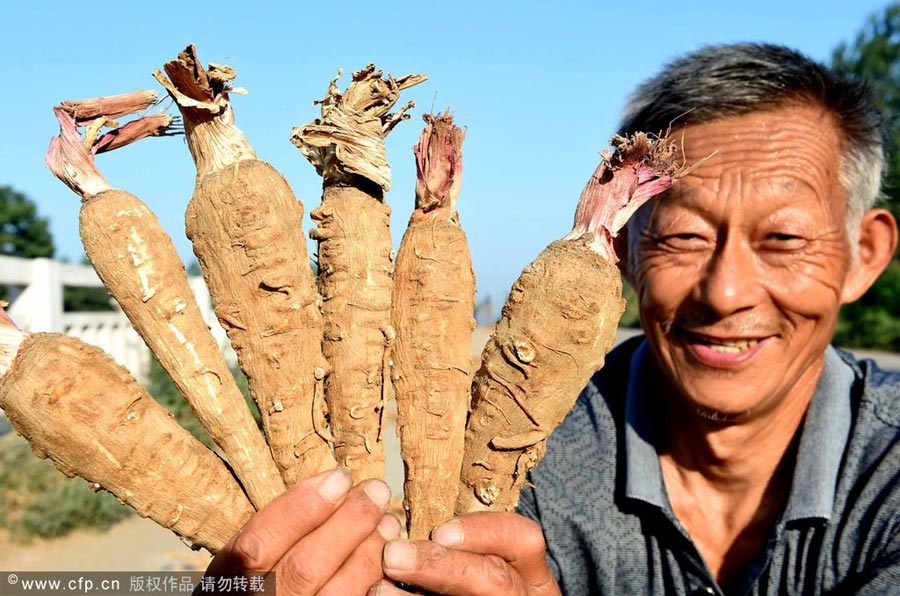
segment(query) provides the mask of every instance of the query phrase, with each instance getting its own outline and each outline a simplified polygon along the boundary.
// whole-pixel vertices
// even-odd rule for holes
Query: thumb
[[[549,593],[558,592],[556,581],[547,565],[545,540],[540,526],[533,521],[515,513],[480,512],[460,516],[437,527],[432,533],[432,540],[445,547],[483,555],[494,555],[503,559],[519,574],[526,584],[539,590],[552,587]]]

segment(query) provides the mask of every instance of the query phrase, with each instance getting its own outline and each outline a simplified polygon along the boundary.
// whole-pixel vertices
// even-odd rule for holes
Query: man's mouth
[[[728,340],[720,339],[712,340],[698,336],[694,336],[699,342],[704,344],[714,351],[725,353],[740,353],[758,344],[760,340],[755,338],[751,339]]]
[[[767,344],[771,336],[762,335],[758,336],[729,336],[689,331],[682,328],[679,333],[683,344],[696,360],[706,366],[717,368],[730,368],[741,366],[753,358],[755,354]]]

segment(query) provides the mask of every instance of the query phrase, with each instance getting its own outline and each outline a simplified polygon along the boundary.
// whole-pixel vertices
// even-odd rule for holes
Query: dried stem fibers
[[[391,298],[392,250],[389,222],[390,209],[384,202],[383,191],[390,187],[390,172],[383,139],[397,123],[408,117],[404,112],[413,106],[412,101],[395,113],[388,113],[399,98],[400,91],[426,79],[422,75],[410,75],[396,79],[370,66],[353,74],[349,87],[341,93],[334,78],[322,103],[322,117],[293,131],[292,140],[323,177],[322,204],[310,214],[317,226],[309,236],[318,241],[319,289],[322,296],[325,325],[323,351],[332,368],[325,389],[338,464],[348,468],[356,480],[384,477],[383,415],[390,386],[389,372],[390,346],[395,334],[390,321]]]

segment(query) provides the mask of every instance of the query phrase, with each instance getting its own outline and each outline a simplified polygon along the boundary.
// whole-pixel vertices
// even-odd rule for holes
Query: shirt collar
[[[850,366],[844,362],[834,348],[827,347],[823,369],[804,421],[792,484],[782,522],[808,518],[830,519],[840,465],[850,432],[852,415],[850,397],[854,375]],[[642,501],[671,514],[671,510],[664,484],[654,439],[653,410],[660,408],[648,393],[646,378],[648,368],[649,346],[644,340],[631,357],[626,395],[624,444],[625,452],[625,497]]]
[[[831,517],[839,471],[850,433],[852,420],[851,391],[855,376],[851,367],[845,362],[834,348],[829,347],[826,352],[823,370],[804,422],[791,489],[784,515],[783,522],[807,518],[820,518],[827,519]]]
[[[640,344],[631,357],[629,369],[629,375],[626,392],[624,441],[625,447],[626,476],[625,493],[626,498],[636,499],[655,506],[663,510],[670,510],[663,480],[657,452],[653,438],[653,428],[650,412],[652,402],[647,394],[645,377],[647,373],[648,344],[646,340]]]

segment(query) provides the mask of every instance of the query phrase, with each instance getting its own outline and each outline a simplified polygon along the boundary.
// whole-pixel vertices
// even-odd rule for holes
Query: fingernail
[[[352,479],[348,471],[342,468],[337,468],[326,475],[318,486],[318,492],[322,498],[332,503],[335,503],[345,496],[352,485]]]
[[[364,489],[365,492],[369,498],[373,503],[384,511],[386,510],[390,501],[391,492],[388,486],[382,481],[373,479],[366,482]]]
[[[456,546],[463,543],[464,537],[462,524],[457,518],[436,527],[432,532],[431,536],[433,541],[443,546],[448,547]]]
[[[393,515],[387,514],[382,519],[376,528],[380,536],[386,541],[393,540],[399,538],[401,529],[399,521]]]
[[[412,542],[404,540],[397,540],[386,543],[384,550],[383,559],[385,568],[403,571],[409,570],[413,568],[415,564],[417,552],[416,546]]]

